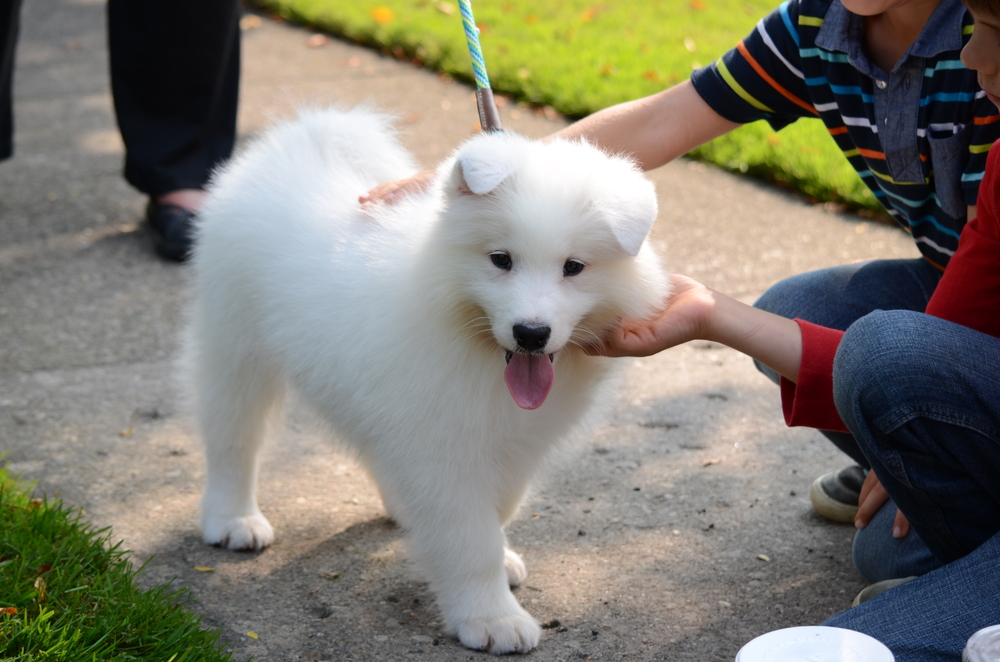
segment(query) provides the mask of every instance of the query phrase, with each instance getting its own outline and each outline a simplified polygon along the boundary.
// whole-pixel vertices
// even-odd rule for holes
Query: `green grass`
[[[80,513],[67,508],[60,503],[34,499],[0,467],[0,661],[9,662],[140,660],[151,662],[211,662],[231,659],[218,643],[219,632],[202,630],[199,616],[183,609],[184,591],[162,586],[142,591],[135,582],[136,572],[120,544],[111,545],[107,529],[97,530],[82,520]]]
[[[675,0],[653,4],[642,0],[626,0],[596,4],[591,0],[475,0],[473,4],[492,88],[531,105],[549,106],[570,117],[580,117],[610,105],[654,93],[689,77],[693,69],[713,61],[743,38],[758,20],[778,4],[777,0]],[[252,0],[257,6],[288,19],[421,62],[426,66],[469,81],[473,75],[456,0]],[[764,122],[748,125],[693,152],[692,156],[796,190],[815,200],[838,203],[850,208],[881,212],[881,206],[850,167],[819,120],[801,120],[776,135]]]

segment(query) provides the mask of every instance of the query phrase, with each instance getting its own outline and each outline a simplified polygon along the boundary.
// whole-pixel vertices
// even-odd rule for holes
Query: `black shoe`
[[[175,205],[158,203],[150,199],[146,212],[146,219],[153,231],[155,247],[158,254],[167,259],[179,262],[185,262],[190,256],[192,251],[194,235],[193,229],[195,213],[191,211]]]
[[[817,513],[826,518],[836,522],[853,524],[857,512],[861,488],[867,474],[866,470],[854,464],[835,473],[828,473],[816,479],[813,483],[810,490],[810,498],[813,506]]]

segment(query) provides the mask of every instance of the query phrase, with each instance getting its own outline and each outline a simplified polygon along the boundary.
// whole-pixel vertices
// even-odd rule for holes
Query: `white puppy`
[[[202,502],[204,541],[233,549],[261,549],[272,542],[274,533],[255,500],[258,459],[268,416],[280,410],[286,383],[293,384],[358,455],[377,483],[387,512],[407,532],[409,555],[427,577],[447,627],[466,646],[498,653],[527,652],[537,645],[541,628],[508,590],[527,575],[520,557],[507,547],[502,527],[511,519],[548,450],[578,427],[596,402],[611,397],[604,386],[612,360],[586,356],[579,346],[602,336],[619,318],[652,315],[667,294],[666,276],[644,240],[657,215],[654,188],[627,159],[611,157],[587,144],[558,141],[543,145],[509,133],[475,136],[439,168],[431,191],[365,213],[357,197],[382,181],[410,176],[417,169],[390,129],[388,118],[365,111],[311,111],[270,130],[218,174],[203,212],[194,258],[197,291],[186,348],[198,422],[207,452],[207,485]]]

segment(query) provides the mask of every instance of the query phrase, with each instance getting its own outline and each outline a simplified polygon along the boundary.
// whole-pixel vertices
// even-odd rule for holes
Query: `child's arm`
[[[701,145],[740,126],[722,117],[703,100],[691,82],[687,80],[667,90],[650,96],[609,107],[591,115],[550,136],[547,140],[555,138],[574,139],[583,138],[611,152],[627,154],[634,158],[644,170],[650,170],[663,165]]]
[[[406,179],[388,181],[380,184],[358,198],[362,208],[370,208],[379,203],[393,204],[411,193],[418,193],[428,189],[436,171],[432,169],[422,171]]]
[[[802,333],[797,322],[752,307],[711,289],[685,276],[673,275],[672,280],[673,291],[661,315],[651,320],[624,320],[600,345],[588,349],[588,353],[609,356],[647,356],[690,340],[703,339],[725,344],[764,363],[792,382],[797,381],[802,355]]]

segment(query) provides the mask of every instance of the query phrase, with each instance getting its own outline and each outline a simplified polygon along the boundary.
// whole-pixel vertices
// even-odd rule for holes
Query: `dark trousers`
[[[152,196],[183,188],[203,188],[214,167],[230,155],[235,141],[240,61],[239,0],[108,0],[108,32],[112,90],[117,118],[126,147],[125,178],[136,188]],[[12,129],[11,114],[11,76],[21,0],[0,0],[0,158],[10,157]]]
[[[19,27],[19,20],[21,0],[0,0],[0,160],[8,158],[12,155],[13,147],[12,81],[15,49]]]

